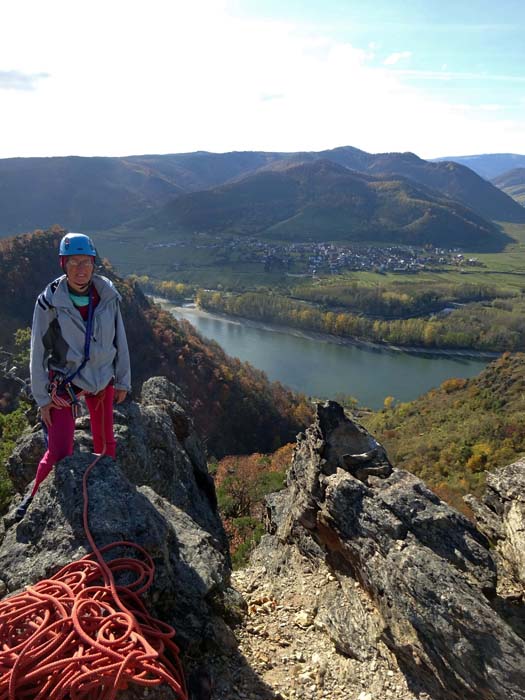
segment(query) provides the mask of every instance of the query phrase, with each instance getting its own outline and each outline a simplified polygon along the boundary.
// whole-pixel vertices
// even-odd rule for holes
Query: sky
[[[525,0],[238,0],[6,0],[0,4],[0,158],[38,156],[119,156],[147,153],[320,150],[347,145],[371,152],[411,151],[424,158],[491,153],[525,153]]]

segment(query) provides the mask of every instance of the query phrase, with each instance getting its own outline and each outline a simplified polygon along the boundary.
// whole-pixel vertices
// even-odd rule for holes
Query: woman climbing
[[[84,396],[89,412],[95,453],[104,453],[114,458],[116,445],[113,430],[113,403],[122,403],[131,387],[129,353],[119,304],[120,296],[110,280],[94,273],[96,251],[90,238],[81,233],[70,233],[62,238],[59,249],[60,263],[64,274],[49,284],[37,298],[33,317],[30,366],[32,393],[38,405],[48,448],[38,466],[34,485],[16,509],[16,520],[22,520],[39,486],[58,461],[73,453],[75,418],[78,414],[80,396]]]

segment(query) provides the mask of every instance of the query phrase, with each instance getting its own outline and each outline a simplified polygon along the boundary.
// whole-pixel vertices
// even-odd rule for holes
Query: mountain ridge
[[[525,167],[519,167],[505,172],[493,179],[493,183],[507,194],[512,197],[525,207]]]
[[[272,239],[300,241],[308,240],[401,241],[412,244],[430,244],[454,247],[459,245],[473,249],[485,247],[501,248],[507,240],[496,227],[457,202],[453,202],[426,187],[401,176],[392,179],[359,172],[325,159],[293,163],[280,163],[211,189],[180,196],[152,214],[133,222],[132,227],[136,229],[172,231],[179,234],[201,232],[255,236]]]
[[[478,215],[500,221],[525,221],[525,211],[513,199],[467,169],[444,163],[429,163],[412,154],[370,154],[349,145],[331,150],[316,152],[277,152],[243,151],[218,154],[203,152],[180,154],[129,156],[121,158],[69,156],[65,157],[0,159],[0,236],[11,235],[59,224],[71,230],[105,231],[135,220],[148,211],[155,211],[179,196],[220,186],[266,170],[282,168],[291,163],[328,160],[358,172],[392,177],[407,177],[473,209]]]
[[[431,162],[452,161],[467,166],[482,177],[488,180],[492,180],[507,171],[516,167],[525,167],[525,155],[521,154],[507,153],[496,153],[494,154],[481,154],[461,156],[453,156],[430,159]]]

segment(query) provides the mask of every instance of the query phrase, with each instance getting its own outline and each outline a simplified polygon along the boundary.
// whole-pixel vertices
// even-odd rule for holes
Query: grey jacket
[[[32,393],[38,405],[43,406],[50,402],[48,391],[50,369],[65,375],[70,375],[81,365],[84,358],[84,351],[86,324],[69,296],[66,278],[65,274],[49,284],[37,299],[33,316],[30,365]],[[115,389],[131,390],[131,378],[129,354],[125,331],[119,305],[121,297],[110,280],[100,275],[93,275],[93,282],[101,299],[93,313],[93,326],[90,347],[90,358],[83,368],[73,379],[74,384],[92,394],[98,393],[114,378]]]

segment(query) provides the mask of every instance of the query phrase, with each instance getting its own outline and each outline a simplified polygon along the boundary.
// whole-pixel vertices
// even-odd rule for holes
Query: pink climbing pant
[[[57,462],[73,453],[75,421],[70,407],[64,408],[54,407],[51,414],[52,423],[48,430],[48,448],[38,466],[32,493],[34,496],[40,484],[49,474]],[[84,394],[84,397],[89,410],[94,449],[94,453],[104,453],[114,458],[116,454],[116,444],[113,431],[113,405],[114,389],[113,385],[109,385],[97,395]]]

